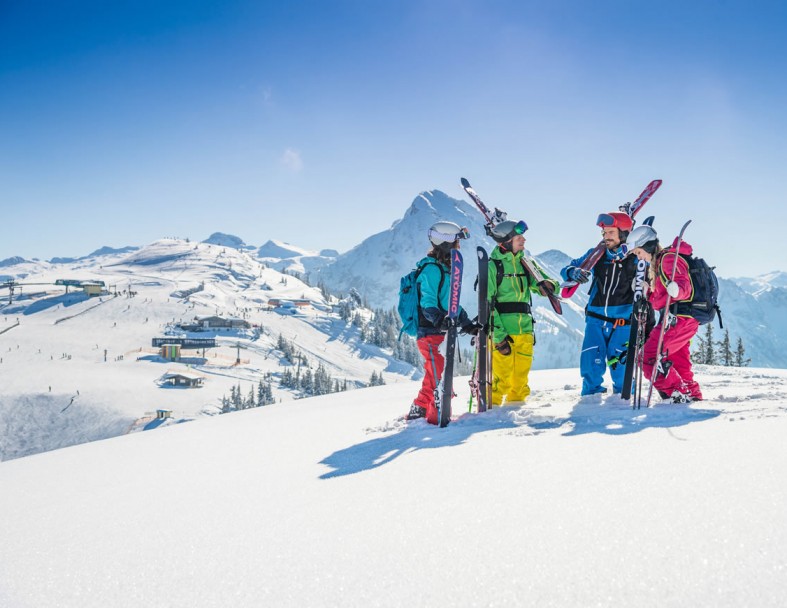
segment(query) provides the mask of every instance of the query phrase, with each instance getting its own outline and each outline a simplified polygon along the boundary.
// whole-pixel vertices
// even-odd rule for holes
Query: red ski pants
[[[699,325],[696,319],[689,317],[678,317],[675,325],[668,328],[664,334],[662,352],[666,354],[664,359],[672,363],[666,376],[658,374],[654,383],[654,388],[668,395],[677,390],[696,399],[702,399],[702,394],[699,385],[695,382],[691,365],[689,344],[691,340],[697,332]],[[651,333],[643,348],[643,373],[646,378],[650,379],[657,359],[658,341],[661,327],[659,324]]]
[[[419,406],[426,408],[426,420],[431,424],[438,424],[438,414],[435,404],[434,391],[443,374],[445,359],[438,349],[446,336],[440,334],[424,336],[417,340],[418,349],[424,358],[424,375],[421,388],[414,402]]]

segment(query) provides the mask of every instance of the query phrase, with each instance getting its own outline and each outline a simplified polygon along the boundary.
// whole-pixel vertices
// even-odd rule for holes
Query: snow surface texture
[[[509,407],[479,415],[460,413],[468,397],[466,381],[457,381],[456,420],[446,429],[400,420],[418,384],[409,382],[275,405],[0,463],[0,605],[10,608],[338,606],[525,606],[781,607],[787,604],[787,459],[783,445],[787,429],[787,371],[701,367],[698,377],[709,400],[689,406],[660,405],[636,412],[615,401],[580,402],[577,370],[536,371],[531,375],[532,395],[526,407]]]

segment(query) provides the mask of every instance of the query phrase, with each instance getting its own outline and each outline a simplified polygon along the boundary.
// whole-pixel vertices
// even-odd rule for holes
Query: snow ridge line
[[[16,327],[20,325],[20,322],[17,320],[15,324],[8,327],[2,330],[0,330],[0,334],[6,333],[7,332]]]
[[[113,299],[107,299],[109,300],[99,302],[99,303],[76,314],[65,317],[56,320],[52,325],[56,325],[67,320],[75,318],[88,312],[112,300]]]

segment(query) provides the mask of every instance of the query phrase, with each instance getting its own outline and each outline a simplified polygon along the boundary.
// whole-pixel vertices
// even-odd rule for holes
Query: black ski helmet
[[[527,224],[523,221],[515,222],[511,220],[506,220],[488,229],[488,234],[498,243],[502,244],[507,242],[514,238],[517,235],[523,234],[528,228]]]

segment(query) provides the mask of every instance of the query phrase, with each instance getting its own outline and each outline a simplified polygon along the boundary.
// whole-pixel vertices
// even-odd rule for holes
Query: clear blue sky
[[[530,250],[557,248],[576,256],[598,241],[595,216],[635,197],[653,177],[665,182],[649,206],[663,235],[672,238],[686,218],[695,220],[686,238],[726,276],[753,275],[787,266],[783,248],[787,217],[781,194],[787,158],[787,1],[527,1],[342,0],[302,1],[74,1],[0,0],[0,257],[81,256],[100,246],[142,245],[166,235],[202,240],[215,230],[235,234],[258,246],[271,237],[309,248],[347,250],[400,217],[420,190],[439,189],[461,199],[460,177],[467,177],[485,199],[528,221]]]

